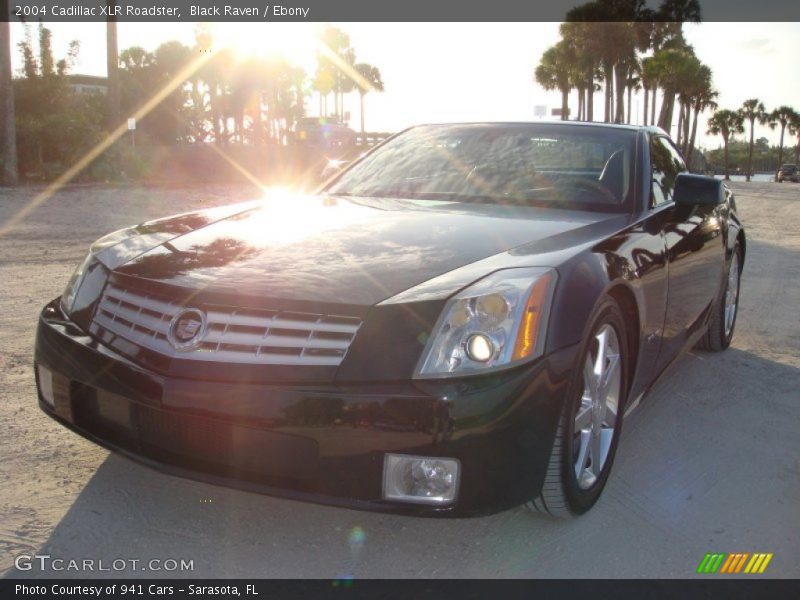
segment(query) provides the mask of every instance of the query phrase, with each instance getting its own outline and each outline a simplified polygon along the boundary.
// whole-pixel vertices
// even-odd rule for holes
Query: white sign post
[[[132,146],[135,146],[135,137],[136,123],[136,119],[132,117],[127,119],[127,127],[131,134]]]

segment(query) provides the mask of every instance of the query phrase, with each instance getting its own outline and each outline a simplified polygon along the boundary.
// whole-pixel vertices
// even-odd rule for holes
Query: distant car
[[[794,183],[800,182],[800,171],[798,171],[798,166],[794,164],[783,164],[778,172],[777,179],[778,182],[781,183],[785,181],[796,182]]]
[[[473,515],[525,504],[536,510],[567,515],[584,513],[596,502],[609,476],[624,418],[682,352],[696,345],[723,351],[733,339],[746,241],[733,196],[723,181],[688,173],[682,156],[664,131],[650,127],[572,123],[478,123],[414,127],[368,152],[312,196],[282,196],[154,221],[110,234],[94,244],[62,295],[48,303],[39,319],[35,355],[39,405],[47,415],[93,441],[168,472],[272,494],[369,509],[437,515]],[[656,470],[669,468],[669,457],[638,456]]]
[[[348,149],[354,147],[356,143],[356,132],[339,121],[333,118],[307,117],[299,120],[295,129],[295,138],[298,144],[314,146],[323,149]]]

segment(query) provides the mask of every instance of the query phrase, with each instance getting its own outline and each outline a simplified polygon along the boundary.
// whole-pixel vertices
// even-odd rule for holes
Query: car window
[[[671,202],[673,198],[673,191],[677,174],[687,171],[684,160],[676,148],[665,136],[651,137],[651,157],[653,172],[652,178],[651,207],[657,206]]]
[[[348,170],[326,190],[330,193],[366,197],[416,198],[460,202],[509,203],[564,207],[573,204],[589,209],[600,206],[604,210],[624,210],[631,188],[635,131],[598,126],[572,126],[551,124],[468,124],[458,125],[424,126],[412,129],[394,138]]]

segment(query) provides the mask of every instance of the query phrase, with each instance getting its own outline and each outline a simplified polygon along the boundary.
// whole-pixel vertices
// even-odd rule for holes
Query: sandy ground
[[[737,333],[732,347],[724,354],[693,353],[683,358],[627,422],[613,474],[599,503],[586,517],[559,522],[517,509],[481,519],[435,520],[372,514],[260,496],[166,476],[109,453],[55,424],[37,409],[31,362],[37,312],[45,302],[58,295],[90,242],[101,234],[132,223],[185,210],[244,199],[253,194],[246,188],[165,189],[71,188],[61,192],[0,239],[0,570],[8,576],[109,576],[112,572],[14,571],[15,556],[47,553],[54,558],[103,560],[108,566],[115,558],[192,560],[193,571],[168,573],[127,570],[116,575],[220,577],[690,577],[706,552],[774,552],[766,577],[800,577],[800,351],[797,311],[800,298],[800,185],[753,183],[734,185],[749,237]],[[0,226],[34,197],[39,189],[0,190]]]

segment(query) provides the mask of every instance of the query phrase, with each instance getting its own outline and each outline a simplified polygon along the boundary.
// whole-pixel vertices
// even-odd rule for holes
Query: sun
[[[211,31],[215,44],[222,48],[229,48],[242,57],[254,56],[261,57],[279,57],[301,66],[314,64],[319,47],[319,42],[314,24],[306,23],[268,23],[212,23]]]

